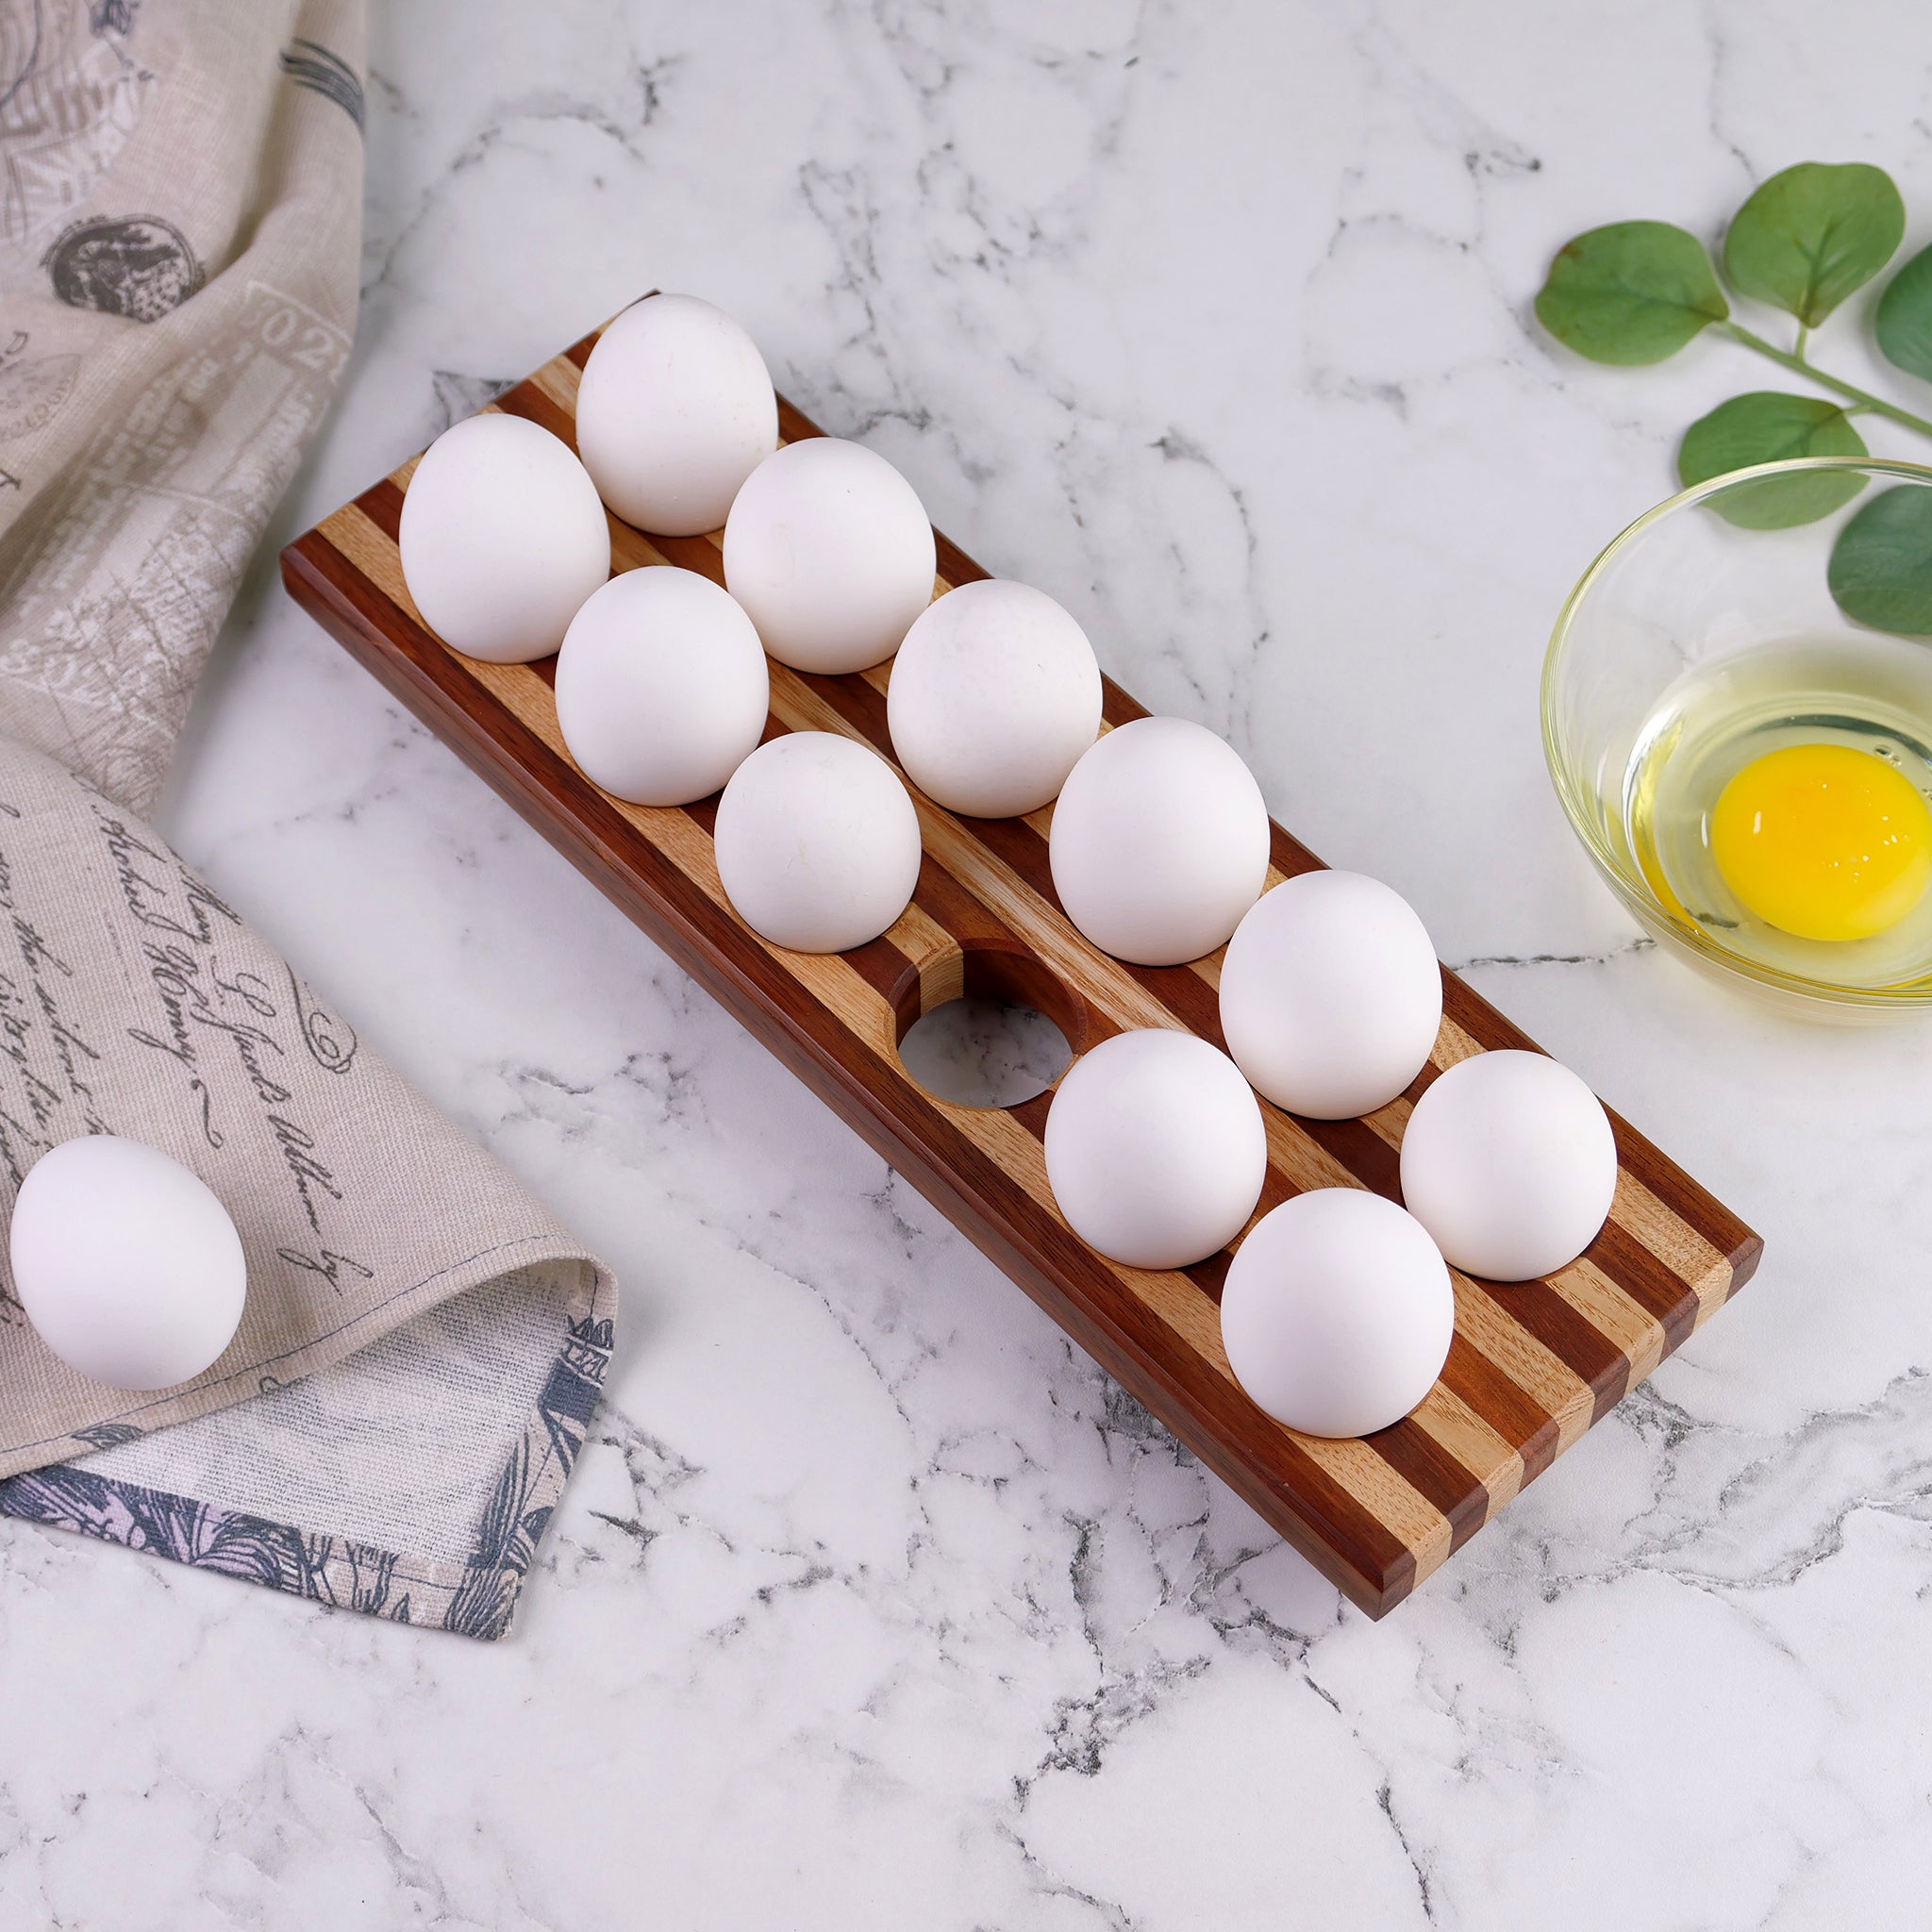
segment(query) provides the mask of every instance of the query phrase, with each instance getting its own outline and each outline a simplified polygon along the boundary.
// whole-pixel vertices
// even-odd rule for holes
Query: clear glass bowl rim
[[[1932,465],[1869,456],[1789,458],[1727,472],[1675,493],[1643,513],[1607,543],[1579,578],[1558,612],[1545,654],[1540,691],[1541,728],[1546,766],[1570,827],[1612,889],[1647,928],[1726,973],[1785,993],[1836,1006],[1896,1011],[1932,1008],[1932,987],[1911,992],[1847,988],[1746,961],[1680,926],[1599,837],[1561,756],[1556,719],[1555,691],[1574,625],[1600,579],[1624,553],[1667,518],[1742,483],[1781,475],[1847,470],[1932,486]]]

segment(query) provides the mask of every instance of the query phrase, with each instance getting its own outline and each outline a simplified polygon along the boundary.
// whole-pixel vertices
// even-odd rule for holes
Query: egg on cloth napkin
[[[42,1340],[72,1369],[111,1387],[142,1392],[169,1388],[197,1376],[222,1355],[235,1336],[245,1302],[246,1268],[241,1240],[225,1208],[208,1187],[186,1167],[143,1142],[101,1133],[61,1142],[33,1164],[20,1186],[8,1236],[14,1291]]]

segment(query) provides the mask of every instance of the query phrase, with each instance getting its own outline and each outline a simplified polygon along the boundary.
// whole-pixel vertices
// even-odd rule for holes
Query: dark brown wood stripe
[[[1286,877],[1294,877],[1308,872],[1324,869],[1324,863],[1297,840],[1283,830],[1278,824],[1272,824],[1271,850],[1271,864]]]
[[[1299,1127],[1352,1174],[1365,1188],[1402,1206],[1398,1152],[1361,1120],[1327,1121],[1292,1116]]]
[[[1103,694],[1102,718],[1110,729],[1151,715],[1136,699],[1103,674]]]
[[[1699,1305],[1696,1295],[1668,1265],[1613,1219],[1606,1224],[1585,1256],[1665,1330],[1666,1353],[1674,1351],[1696,1327]]]
[[[777,397],[778,410],[778,430],[781,441],[787,443],[824,436],[824,432],[814,423],[781,394]]]
[[[1231,1267],[1233,1257],[1231,1250],[1224,1249],[1197,1263],[1180,1270],[1218,1308],[1223,1297],[1227,1274]],[[1291,1184],[1271,1169],[1270,1181],[1284,1191],[1284,1198],[1295,1191]]]
[[[1491,1498],[1485,1484],[1411,1418],[1362,1439],[1406,1481],[1440,1510],[1451,1523],[1451,1550],[1460,1548],[1489,1519]]]
[[[791,672],[811,694],[853,728],[854,733],[898,770],[891,740],[886,697],[860,675],[834,676]]]
[[[1473,1277],[1474,1286],[1526,1332],[1547,1348],[1591,1387],[1596,1401],[1595,1420],[1626,1391],[1631,1363],[1624,1352],[1542,1280],[1513,1284],[1495,1284]]]
[[[1749,1279],[1762,1252],[1762,1241],[1735,1215],[1614,1111],[1609,1110],[1621,1164],[1667,1209],[1680,1221],[1698,1231],[1722,1255],[1729,1257],[1734,1274],[1732,1292]]]
[[[721,587],[725,587],[722,549],[707,536],[679,537],[653,534],[650,542],[669,563],[705,576]]]
[[[358,507],[392,543],[398,541],[404,491],[392,479],[386,477],[363,492],[356,501]]]
[[[561,408],[532,381],[525,381],[495,398],[495,407],[505,413],[522,417],[555,434],[575,453],[576,446],[574,418]]]
[[[1052,881],[1047,841],[1022,819],[973,822],[974,834],[1006,869],[1030,890],[1040,901],[1065,916]]]
[[[841,955],[874,991],[890,1004],[894,1000],[901,983],[914,964],[888,937],[882,936]]]
[[[1189,1029],[1224,1052],[1225,1041],[1220,1024],[1217,991],[1189,965],[1158,968],[1126,964],[1129,974]]]
[[[1446,1388],[1514,1446],[1525,1463],[1525,1482],[1547,1468],[1559,1449],[1557,1419],[1459,1331],[1453,1337],[1449,1357],[1441,1378]]]

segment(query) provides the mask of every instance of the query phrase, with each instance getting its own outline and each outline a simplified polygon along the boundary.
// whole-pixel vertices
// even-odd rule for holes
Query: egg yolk
[[[1838,743],[1790,745],[1755,760],[1731,778],[1717,801],[1710,822],[1711,851],[1718,869],[1738,898],[1756,915],[1785,932],[1811,940],[1840,941],[1863,939],[1890,928],[1913,909],[1932,881],[1932,809],[1902,772],[1873,754]]]

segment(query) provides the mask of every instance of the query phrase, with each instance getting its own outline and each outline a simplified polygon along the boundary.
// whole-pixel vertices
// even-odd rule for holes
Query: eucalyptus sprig
[[[1722,249],[1723,275],[1735,294],[1781,309],[1797,323],[1788,349],[1737,321],[1717,269],[1702,242],[1681,227],[1650,220],[1618,223],[1579,235],[1558,251],[1535,306],[1540,322],[1558,340],[1591,359],[1628,367],[1663,361],[1709,329],[1828,393],[1755,391],[1733,397],[1691,425],[1680,443],[1676,467],[1685,487],[1754,464],[1795,457],[1868,455],[1853,419],[1875,416],[1932,440],[1932,421],[1820,367],[1809,356],[1811,333],[1888,265],[1904,239],[1906,208],[1890,175],[1871,165],[1806,162],[1774,175],[1753,192],[1730,222]],[[1836,539],[1827,576],[1833,595],[1854,621],[1906,635],[1932,636],[1932,488],[1883,491],[1845,523]],[[1754,529],[1787,528],[1830,515],[1863,489],[1863,476],[1823,471],[1765,479],[1713,498],[1712,507],[1736,525]],[[1932,246],[1907,261],[1881,294],[1874,318],[1877,344],[1885,358],[1907,375],[1932,383]]]

